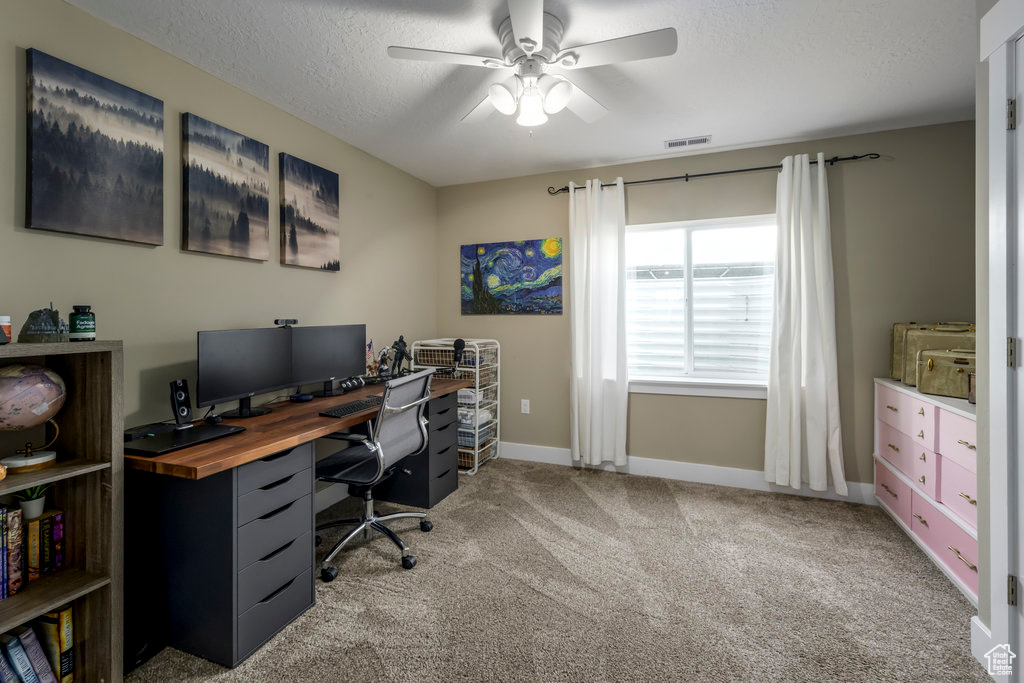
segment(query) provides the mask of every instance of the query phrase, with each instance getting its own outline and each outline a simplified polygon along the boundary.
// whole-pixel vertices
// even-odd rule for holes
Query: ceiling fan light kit
[[[674,27],[564,49],[560,48],[564,27],[556,17],[543,11],[543,0],[508,0],[509,16],[498,27],[498,38],[502,48],[502,58],[394,46],[388,47],[388,54],[393,58],[515,70],[511,88],[498,82],[488,87],[488,96],[462,120],[468,119],[487,105],[508,116],[518,114],[516,121],[521,126],[539,126],[546,122],[549,114],[555,114],[567,107],[588,123],[599,119],[608,110],[564,76],[549,73],[548,68],[577,69],[672,55],[677,50],[677,36]]]

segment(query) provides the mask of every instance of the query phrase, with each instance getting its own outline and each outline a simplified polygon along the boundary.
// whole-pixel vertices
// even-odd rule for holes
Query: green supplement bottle
[[[87,305],[73,305],[74,312],[69,315],[70,341],[75,342],[96,340],[96,325],[95,314],[91,312],[91,306]]]

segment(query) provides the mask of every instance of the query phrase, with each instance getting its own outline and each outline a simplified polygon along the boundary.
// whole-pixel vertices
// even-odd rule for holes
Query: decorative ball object
[[[0,367],[0,431],[18,431],[34,427],[45,422],[54,416],[64,404],[66,396],[66,387],[64,381],[51,369],[32,364],[14,364]]]

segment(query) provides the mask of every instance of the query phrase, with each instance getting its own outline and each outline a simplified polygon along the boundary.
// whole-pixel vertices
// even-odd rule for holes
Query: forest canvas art
[[[183,218],[182,249],[261,260],[269,259],[269,149],[268,145],[186,112],[182,116],[183,164]]]
[[[27,52],[29,116],[27,227],[159,245],[163,243],[163,101],[31,48]]]
[[[292,156],[282,153],[280,157],[281,191],[281,263],[330,271],[340,271],[339,178],[338,174]]]
[[[461,260],[461,309],[463,314],[562,314],[562,242],[561,238],[462,245],[460,250]]]

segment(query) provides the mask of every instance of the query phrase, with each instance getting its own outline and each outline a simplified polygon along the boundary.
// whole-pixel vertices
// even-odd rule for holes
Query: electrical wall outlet
[[[521,413],[526,414],[530,413],[530,399],[521,399]]]

